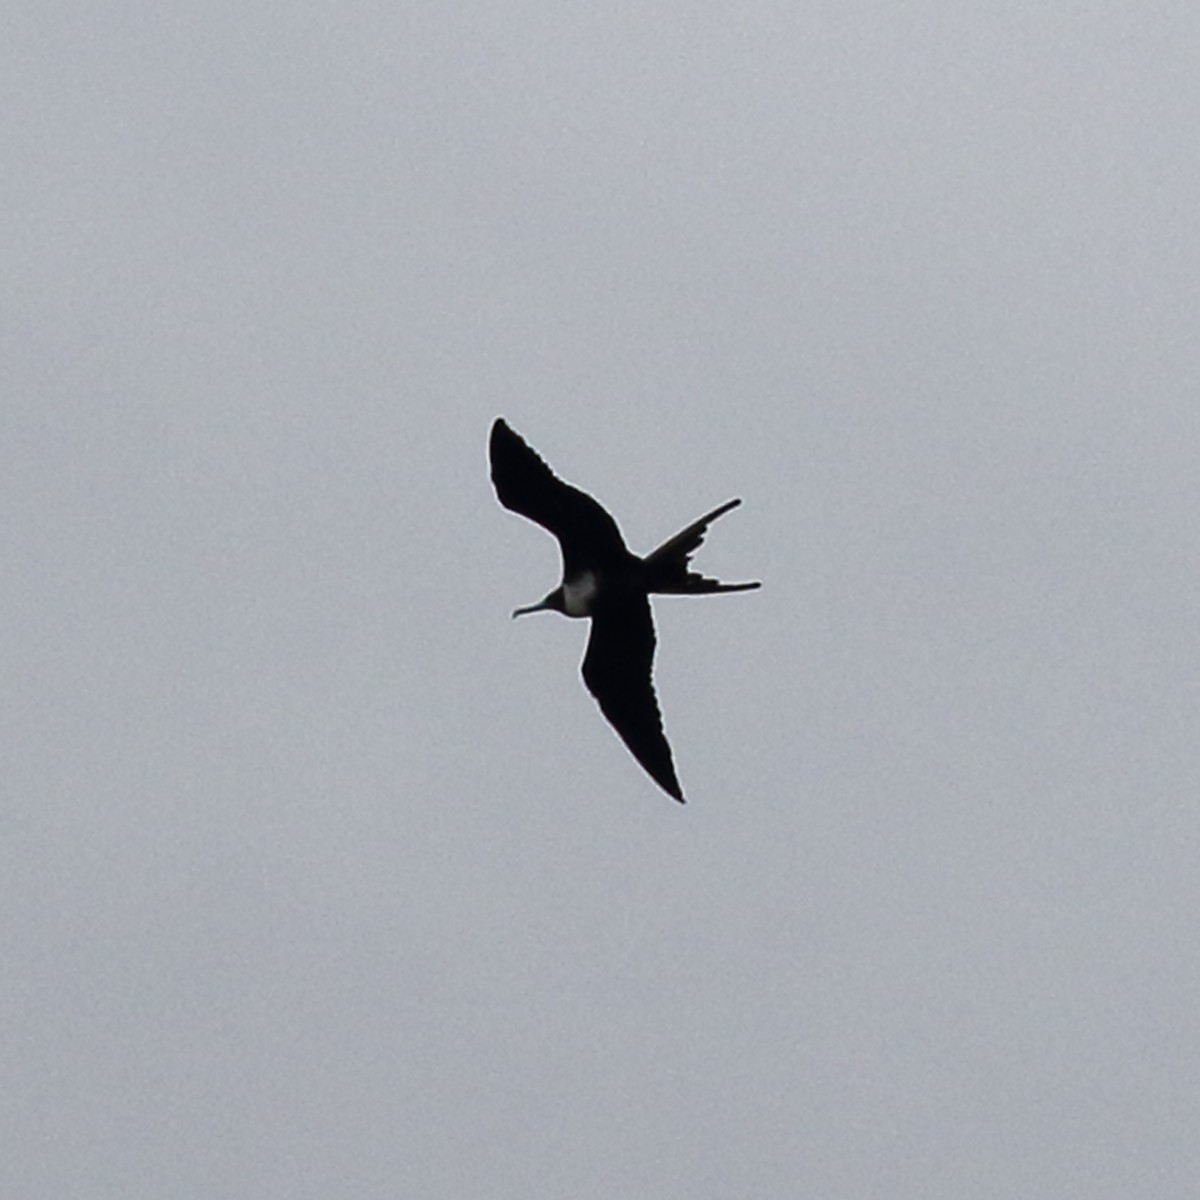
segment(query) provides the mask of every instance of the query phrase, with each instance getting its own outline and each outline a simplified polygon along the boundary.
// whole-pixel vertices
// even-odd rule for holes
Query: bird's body
[[[600,581],[595,572],[585,570],[575,578],[563,581],[564,612],[568,617],[590,617],[600,589]]]
[[[489,447],[492,479],[501,504],[543,526],[558,539],[563,559],[563,583],[537,604],[514,611],[514,616],[545,609],[592,620],[592,629],[582,666],[583,680],[611,724],[638,761],[666,792],[682,803],[684,799],[665,736],[652,682],[655,636],[648,598],[650,594],[707,594],[755,589],[760,583],[724,584],[689,571],[689,561],[710,523],[741,502],[734,499],[705,515],[642,559],[628,549],[613,518],[592,497],[557,478],[541,458],[500,418],[492,426]]]

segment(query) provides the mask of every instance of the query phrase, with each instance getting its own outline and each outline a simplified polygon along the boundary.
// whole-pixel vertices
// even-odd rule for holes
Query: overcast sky
[[[2,700],[0,1193],[65,1200],[378,1198],[1192,1200],[1200,1174],[1200,565],[1200,9],[1185,3],[504,3],[48,3],[10,12],[0,50]],[[566,478],[598,496],[641,552],[732,495],[746,503],[713,527],[696,565],[765,586],[751,595],[657,601],[659,698],[689,805],[664,797],[620,744],[579,682],[585,623],[507,614],[559,582],[553,539],[496,504],[486,472],[486,432],[500,413]]]

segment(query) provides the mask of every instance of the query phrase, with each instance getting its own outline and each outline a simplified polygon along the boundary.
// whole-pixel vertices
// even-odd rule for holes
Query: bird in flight
[[[656,641],[648,596],[652,594],[700,595],[760,588],[760,582],[728,584],[689,570],[690,558],[702,543],[708,525],[742,502],[731,499],[683,529],[644,558],[629,551],[612,516],[592,497],[559,479],[541,458],[501,417],[492,425],[489,446],[492,481],[501,504],[542,526],[559,540],[563,563],[563,582],[536,604],[513,611],[513,616],[549,609],[573,618],[591,617],[592,627],[582,666],[582,679],[612,726],[642,767],[674,800],[685,802],[652,684],[652,667]]]

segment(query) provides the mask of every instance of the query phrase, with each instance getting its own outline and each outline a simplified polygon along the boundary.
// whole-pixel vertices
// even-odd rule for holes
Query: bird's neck
[[[597,577],[593,571],[587,570],[563,582],[562,588],[565,614],[571,617],[586,617],[592,614],[599,589]]]

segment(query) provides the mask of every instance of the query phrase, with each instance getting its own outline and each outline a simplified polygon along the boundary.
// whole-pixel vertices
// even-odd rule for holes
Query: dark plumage
[[[648,596],[653,593],[698,595],[754,589],[761,583],[724,584],[689,570],[691,556],[701,544],[709,523],[741,503],[735,498],[702,517],[642,559],[629,551],[612,516],[592,497],[557,478],[543,460],[500,418],[492,426],[489,446],[492,481],[501,504],[543,526],[559,540],[563,562],[563,583],[537,604],[514,611],[513,616],[544,609],[592,619],[592,629],[582,666],[583,680],[608,720],[638,761],[666,792],[682,803],[683,798],[651,680],[655,637]]]

